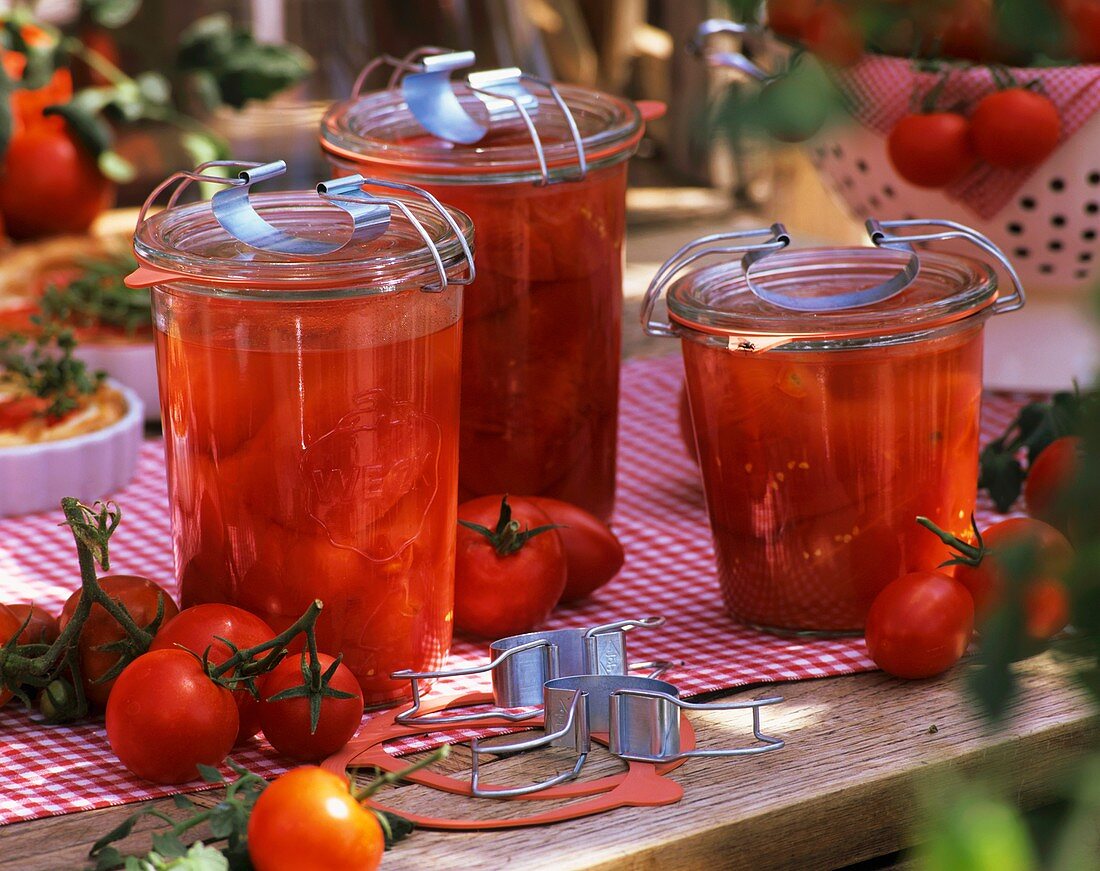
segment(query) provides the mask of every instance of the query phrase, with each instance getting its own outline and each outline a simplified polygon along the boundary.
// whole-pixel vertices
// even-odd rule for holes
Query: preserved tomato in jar
[[[408,683],[389,680],[392,671],[437,669],[449,650],[452,627],[461,328],[461,284],[472,227],[467,217],[404,193],[382,204],[388,224],[380,235],[354,233],[342,247],[332,241],[348,235],[347,217],[312,193],[251,194],[253,213],[308,251],[320,247],[324,254],[282,250],[233,236],[209,202],[172,207],[140,223],[134,242],[140,266],[130,283],[151,286],[176,567],[184,606],[223,601],[251,610],[281,632],[317,598],[325,605],[316,626],[319,649],[345,658],[371,704],[404,697]]]
[[[400,81],[389,89],[365,94],[332,106],[322,122],[321,144],[338,172],[362,172],[420,185],[471,216],[477,229],[477,278],[465,299],[459,476],[461,499],[503,492],[561,498],[608,520],[614,501],[625,216],[626,164],[642,134],[642,116],[632,103],[588,88],[522,81],[533,131],[514,110],[490,114],[468,83],[456,81],[441,96],[454,97],[481,123],[476,140],[459,141],[434,118],[416,113],[416,103]]]
[[[919,514],[958,534],[966,534],[975,505],[982,384],[982,332],[988,315],[1022,305],[1022,293],[998,301],[996,276],[984,263],[959,256],[922,252],[919,259],[909,250],[887,249],[808,249],[772,254],[755,262],[704,266],[667,284],[669,325],[650,319],[660,286],[680,270],[675,261],[651,290],[644,321],[651,332],[681,337],[692,419],[717,558],[717,572],[728,611],[737,621],[774,631],[858,632],[877,593],[899,574],[935,567],[948,558],[947,549],[914,522]]]

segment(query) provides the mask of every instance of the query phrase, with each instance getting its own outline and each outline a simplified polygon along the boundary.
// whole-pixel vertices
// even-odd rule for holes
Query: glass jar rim
[[[456,146],[430,136],[416,121],[398,88],[367,93],[329,106],[320,125],[321,148],[336,158],[387,165],[409,177],[430,178],[445,176],[453,182],[536,182],[543,179],[535,148],[526,135],[520,143]],[[645,129],[640,111],[632,101],[583,86],[558,84],[554,85],[576,120],[590,171],[630,158]],[[537,129],[544,133],[554,123],[560,124],[562,136],[543,144],[550,181],[562,181],[576,178],[579,161],[575,143],[565,134],[564,117],[549,93],[535,93],[539,110],[532,116]],[[465,107],[478,99],[465,85],[456,84],[456,93]]]
[[[405,213],[394,207],[388,228],[376,238],[359,240],[352,236],[347,244],[325,255],[309,257],[287,255],[252,247],[230,235],[217,221],[208,200],[174,206],[149,216],[134,232],[134,252],[140,266],[194,285],[215,285],[227,292],[270,288],[282,295],[328,291],[340,296],[403,290],[439,282],[439,269],[431,246],[435,247],[448,278],[465,266],[466,259],[461,240],[444,217],[425,200],[380,189],[378,194],[400,200],[421,225],[432,245],[428,244]],[[308,191],[254,193],[250,197],[251,206],[272,225],[331,243],[351,234],[350,216]],[[474,230],[472,220],[462,211],[444,205],[472,251]]]
[[[751,289],[741,261],[718,263],[696,269],[674,280],[667,292],[669,317],[677,328],[745,340],[744,350],[763,350],[792,342],[818,344],[824,349],[857,337],[872,345],[875,339],[891,340],[900,334],[919,333],[987,310],[996,300],[998,283],[995,271],[985,262],[966,256],[921,250],[919,254],[919,270],[911,283],[897,294],[872,305],[811,312],[786,309],[759,298]],[[852,247],[848,248],[803,248],[784,251],[757,262],[752,272],[753,282],[765,286],[779,282],[786,288],[800,285],[830,288],[839,293],[878,284],[898,274],[910,259],[906,252],[882,248]]]

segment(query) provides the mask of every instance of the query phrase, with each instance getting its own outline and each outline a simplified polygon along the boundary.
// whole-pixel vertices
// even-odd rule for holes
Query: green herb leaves
[[[0,384],[7,382],[25,388],[35,396],[49,401],[41,414],[47,419],[59,419],[78,407],[81,397],[95,393],[107,375],[103,372],[89,373],[84,363],[72,355],[77,342],[70,331],[47,325],[36,339],[28,345],[27,337],[17,334],[10,334],[0,338]]]
[[[43,315],[79,327],[106,327],[119,329],[132,336],[139,331],[151,329],[151,306],[149,292],[137,291],[125,286],[124,279],[136,266],[136,260],[128,253],[77,261],[81,272],[66,284],[54,284],[47,288],[40,302]]]

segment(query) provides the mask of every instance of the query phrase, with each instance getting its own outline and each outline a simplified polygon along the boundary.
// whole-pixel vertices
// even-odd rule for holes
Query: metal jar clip
[[[1005,254],[985,236],[966,226],[952,221],[927,219],[881,221],[870,219],[865,224],[873,246],[898,251],[907,255],[906,263],[895,275],[874,286],[822,297],[786,293],[759,283],[760,264],[790,244],[792,238],[781,223],[769,227],[708,235],[683,246],[657,271],[647,290],[641,311],[641,322],[646,333],[653,336],[678,336],[674,324],[654,316],[657,303],[681,271],[704,258],[717,255],[740,255],[745,284],[760,299],[784,309],[806,312],[820,312],[857,308],[881,302],[901,292],[913,282],[919,273],[920,262],[913,244],[960,239],[972,243],[994,258],[1006,271],[1013,285],[1013,294],[995,299],[991,309],[998,314],[1013,311],[1023,306],[1026,296],[1021,280]],[[782,343],[817,336],[807,333],[780,337],[780,342],[758,342],[748,339],[736,346],[736,350],[763,351]],[[911,234],[892,234],[889,230],[918,227],[943,227],[944,231]]]
[[[250,248],[303,258],[320,257],[341,250],[353,240],[368,241],[382,236],[390,226],[392,210],[399,210],[422,240],[433,259],[439,282],[423,285],[425,291],[440,292],[450,284],[468,285],[475,279],[475,269],[473,255],[458,224],[436,197],[421,188],[387,180],[352,175],[318,183],[316,190],[321,200],[347,213],[352,218],[350,231],[344,238],[331,242],[291,234],[273,225],[256,211],[250,197],[252,185],[283,175],[287,168],[284,160],[263,163],[237,161],[213,161],[202,164],[192,170],[174,173],[154,189],[141,207],[137,224],[142,225],[152,205],[161,194],[174,186],[165,208],[172,209],[191,182],[205,182],[223,186],[212,195],[210,206],[214,218],[227,233]],[[466,264],[466,274],[460,278],[449,278],[438,247],[424,226],[403,200],[364,190],[365,185],[408,192],[424,199],[445,221],[459,241]],[[210,170],[223,167],[239,169],[236,178],[228,178]]]
[[[543,143],[533,118],[539,111],[540,98],[527,87],[532,85],[546,92],[562,114],[576,153],[577,171],[571,180],[582,180],[587,174],[587,156],[576,119],[554,84],[513,67],[469,73],[465,81],[457,84],[451,80],[451,73],[474,66],[476,53],[424,46],[400,58],[384,55],[370,61],[361,71],[353,87],[352,98],[358,97],[371,74],[382,65],[394,67],[388,87],[400,89],[410,112],[424,129],[440,139],[461,144],[479,143],[493,128],[517,119],[522,122],[530,138],[540,170],[542,184],[552,183]]]
[[[629,668],[625,633],[634,628],[659,626],[665,621],[661,616],[619,621],[590,628],[576,628],[538,631],[499,639],[490,645],[491,662],[481,666],[432,672],[397,671],[390,675],[395,680],[408,679],[411,685],[412,701],[410,707],[396,716],[394,721],[408,726],[427,724],[449,725],[493,719],[520,722],[534,716],[534,712],[511,712],[507,710],[432,717],[420,714],[423,692],[420,682],[487,673],[491,674],[495,706],[504,709],[535,707],[543,704],[543,686],[548,681],[558,677],[587,674],[626,674]],[[647,667],[655,664],[643,663],[634,667]]]
[[[589,754],[592,735],[607,733],[609,752],[629,761],[660,763],[695,757],[723,757],[753,755],[783,748],[784,741],[761,732],[760,708],[783,701],[780,697],[743,701],[696,704],[683,701],[674,685],[658,678],[620,675],[577,675],[549,680],[544,687],[544,735],[512,744],[483,747],[478,738],[472,741],[471,787],[473,796],[508,798],[534,793],[578,776]],[[486,789],[480,786],[480,758],[484,755],[510,754],[548,746],[568,747],[578,754],[572,769],[540,782],[518,787]],[[753,736],[760,743],[746,747],[706,750],[681,750],[681,710],[734,710],[751,709],[753,718]]]

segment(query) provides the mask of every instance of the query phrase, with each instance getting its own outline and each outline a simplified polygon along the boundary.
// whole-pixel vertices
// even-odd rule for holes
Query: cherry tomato
[[[827,0],[817,5],[806,24],[803,34],[804,43],[822,60],[839,67],[848,67],[858,62],[863,57],[864,41],[862,33],[852,14],[839,4]]]
[[[186,782],[198,778],[197,764],[220,765],[232,749],[238,730],[237,706],[230,691],[205,675],[198,658],[183,650],[160,650],[143,654],[128,665],[116,681],[106,708],[106,734],[112,750],[127,769],[139,777],[156,783],[171,784]]]
[[[1047,446],[1029,466],[1023,490],[1028,511],[1032,517],[1048,523],[1063,532],[1067,532],[1068,520],[1063,502],[1067,490],[1079,470],[1082,440],[1078,437],[1067,436],[1055,440]]]
[[[0,173],[0,209],[9,235],[17,240],[60,234],[85,232],[97,216],[112,204],[114,185],[100,173],[95,160],[63,125],[41,123],[26,129],[14,136],[9,144]]]
[[[775,33],[793,40],[801,40],[817,5],[818,0],[767,0],[766,7],[766,23]]]
[[[1061,0],[1059,5],[1067,23],[1066,32],[1068,39],[1068,50],[1071,56],[1085,63],[1100,63],[1100,0]]]
[[[888,155],[895,169],[905,180],[918,187],[937,188],[951,184],[967,172],[975,162],[975,155],[970,142],[970,123],[964,116],[951,112],[936,112],[923,114],[910,114],[902,118],[890,132],[887,142]]]
[[[486,495],[463,503],[458,510],[459,526],[456,545],[455,591],[455,627],[480,638],[495,639],[532,630],[543,623],[562,596],[566,586],[567,562],[561,538],[544,511],[524,499]],[[464,524],[474,524],[482,531],[472,529]]]
[[[679,402],[678,415],[679,429],[686,451],[693,461],[698,463],[698,453],[686,382],[681,387]]]
[[[1035,548],[1035,572],[1027,581],[1024,593],[1024,603],[1027,627],[1041,634],[1032,636],[1040,640],[1049,638],[1061,631],[1068,621],[1068,593],[1059,577],[1072,560],[1073,549],[1065,536],[1050,525],[1030,518],[1011,518],[995,524],[982,532],[980,546],[961,541],[949,535],[940,537],[959,553],[960,562],[953,566],[953,576],[970,591],[979,623],[997,607],[1004,594],[1005,582],[1004,569],[998,554],[1027,544]]]
[[[343,747],[357,731],[363,712],[363,695],[354,674],[343,664],[338,665],[328,685],[333,690],[350,694],[351,698],[323,697],[316,730],[311,734],[309,699],[303,696],[276,701],[269,700],[274,695],[303,684],[303,665],[308,663],[308,653],[289,656],[265,677],[261,685],[260,722],[264,735],[278,752],[297,761],[319,761]],[[325,654],[318,654],[322,673],[327,673],[335,659]]]
[[[384,839],[380,824],[372,812],[358,804],[350,794],[348,782],[336,774],[317,767],[310,766],[294,769],[278,778],[261,793],[254,806],[248,822],[248,853],[255,871],[372,871],[380,864],[384,848]]]
[[[18,639],[20,644],[51,644],[58,636],[60,632],[58,619],[44,609],[33,604],[23,603],[17,603],[8,606],[9,610],[19,619],[21,625],[26,624]]]
[[[956,580],[938,572],[920,571],[905,575],[891,582],[876,597],[867,615],[865,635],[869,655],[880,668],[894,676],[907,679],[927,678],[944,672],[957,662],[965,652],[973,634],[974,624],[974,604],[966,588]]]
[[[1036,165],[1049,156],[1058,145],[1061,134],[1061,121],[1057,107],[1047,96],[1024,88],[1010,88],[985,96],[976,106],[971,116],[970,132],[974,150],[981,159],[995,167],[1017,169]]]
[[[19,632],[22,622],[8,607],[0,604],[0,645],[7,643],[14,636]],[[11,691],[0,685],[0,706],[5,704],[14,696]]]
[[[122,654],[101,649],[125,638],[127,634],[102,606],[94,604],[78,639],[78,650],[84,690],[90,704],[104,708],[116,680],[99,681],[102,677],[115,667]],[[140,628],[148,628],[156,618],[159,600],[163,609],[163,623],[175,617],[178,612],[176,604],[164,589],[147,578],[127,575],[114,575],[100,578],[98,583],[111,599],[125,607],[133,620]],[[77,590],[65,603],[59,621],[60,630],[64,630],[78,606],[82,594]]]
[[[230,642],[239,649],[251,648],[275,638],[275,632],[259,617],[241,608],[224,604],[202,604],[184,610],[165,623],[150,646],[150,650],[175,649],[181,647],[202,656],[208,650],[209,661],[215,665],[220,665],[232,656],[233,652],[225,642]],[[234,691],[240,719],[237,743],[247,740],[260,731],[259,703],[245,688]]]
[[[615,577],[622,567],[625,557],[622,545],[609,527],[593,515],[569,503],[545,497],[524,497],[524,501],[528,501],[544,512],[557,529],[564,550],[567,569],[566,585],[560,601],[569,602],[586,597]]]

